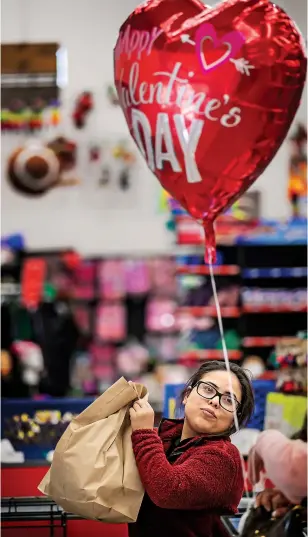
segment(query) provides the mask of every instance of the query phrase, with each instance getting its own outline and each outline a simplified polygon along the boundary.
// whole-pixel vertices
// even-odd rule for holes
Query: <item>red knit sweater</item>
[[[158,430],[138,430],[132,433],[133,448],[140,476],[146,492],[136,524],[129,525],[129,535],[136,537],[226,537],[220,521],[220,515],[236,513],[243,491],[243,479],[239,452],[228,438],[213,438],[197,437],[181,442],[175,448],[174,441],[180,438],[183,425],[183,420],[164,420]]]

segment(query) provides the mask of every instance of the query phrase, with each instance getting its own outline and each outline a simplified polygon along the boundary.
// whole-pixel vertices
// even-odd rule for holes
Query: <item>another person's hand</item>
[[[290,504],[288,500],[279,490],[275,489],[267,489],[260,493],[259,493],[256,499],[256,507],[263,506],[267,511],[272,513],[272,515],[278,518],[284,516],[287,512],[290,506]]]
[[[264,471],[264,464],[262,459],[258,453],[255,447],[253,447],[250,451],[248,458],[248,478],[251,484],[254,485],[258,483],[259,483],[261,476],[261,472]]]
[[[133,406],[130,410],[130,416],[132,428],[133,431],[143,429],[154,429],[154,413],[153,409],[148,401],[148,393],[145,397],[136,401]]]

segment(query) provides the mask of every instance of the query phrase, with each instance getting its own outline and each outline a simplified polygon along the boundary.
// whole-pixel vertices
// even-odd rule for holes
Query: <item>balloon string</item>
[[[230,394],[233,392],[232,387],[232,381],[230,365],[226,343],[225,339],[222,319],[221,310],[219,302],[214,274],[212,260],[212,256],[210,252],[209,257],[209,267],[210,277],[213,294],[217,315],[217,317],[222,346],[223,355],[226,366],[228,377],[229,390]],[[247,484],[245,462],[241,452],[239,452],[241,461],[242,471],[243,476],[244,480],[244,489],[248,499],[250,495]],[[234,397],[232,399],[234,422],[235,428],[238,433],[240,429],[238,419],[236,406]]]

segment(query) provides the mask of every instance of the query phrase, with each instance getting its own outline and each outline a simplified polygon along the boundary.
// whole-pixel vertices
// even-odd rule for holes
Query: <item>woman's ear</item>
[[[182,404],[185,406],[187,402],[189,396],[192,390],[192,389],[191,385],[189,388],[188,386],[186,393],[185,391],[185,396],[184,396]]]

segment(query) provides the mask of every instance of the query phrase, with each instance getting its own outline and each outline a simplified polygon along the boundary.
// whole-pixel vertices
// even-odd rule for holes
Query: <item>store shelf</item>
[[[210,268],[205,265],[181,265],[176,268],[177,274],[202,275],[210,275]],[[214,275],[218,276],[237,275],[240,273],[240,268],[236,265],[218,265],[213,267],[213,271]]]
[[[279,268],[247,268],[242,271],[242,277],[247,279],[270,278],[298,278],[307,277],[307,267],[281,267]]]
[[[307,312],[307,305],[305,306],[302,305],[297,307],[293,305],[292,306],[286,305],[267,305],[263,304],[259,306],[255,304],[251,305],[247,304],[243,306],[243,312],[246,313],[274,313],[272,314],[279,313],[301,313]]]
[[[247,337],[245,338],[244,338],[242,343],[243,347],[271,347],[276,345],[277,343],[281,338],[282,337]]]
[[[191,306],[189,307],[181,307],[177,309],[177,314],[189,314],[196,317],[201,317],[208,316],[217,317],[217,312],[215,306],[207,306],[201,307]],[[229,318],[236,318],[240,316],[240,308],[236,307],[221,307],[221,313],[222,317]]]
[[[224,358],[222,350],[216,349],[212,349],[204,350],[198,349],[200,350],[196,350],[188,351],[184,353],[180,354],[179,358],[181,361],[192,360],[220,360]],[[242,352],[237,350],[228,350],[228,359],[235,361],[242,359]]]

